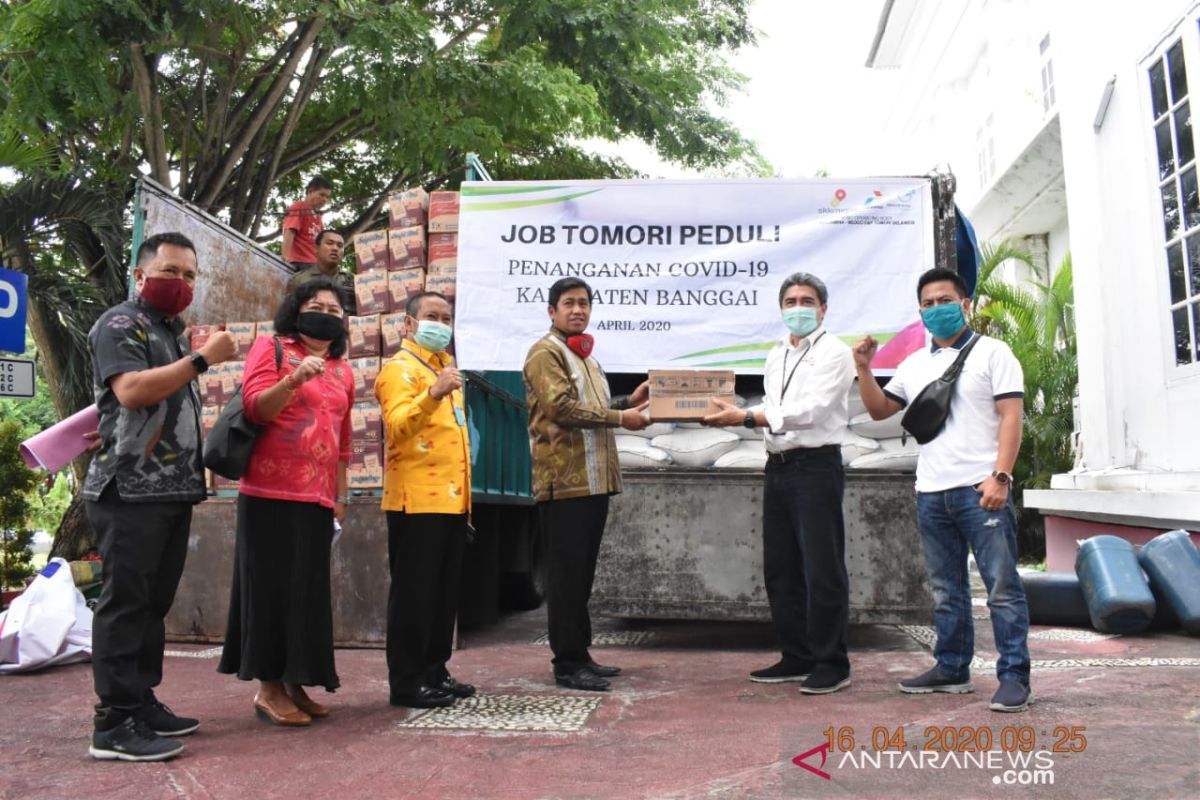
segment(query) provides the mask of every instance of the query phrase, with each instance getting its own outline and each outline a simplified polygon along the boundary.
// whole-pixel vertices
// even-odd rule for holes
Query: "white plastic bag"
[[[0,673],[27,671],[58,664],[89,660],[91,656],[92,628],[92,613],[73,581],[70,566],[64,559],[54,558],[0,617]]]

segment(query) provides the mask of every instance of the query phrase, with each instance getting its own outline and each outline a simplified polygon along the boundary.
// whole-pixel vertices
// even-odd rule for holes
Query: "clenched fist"
[[[878,342],[872,337],[867,335],[853,346],[852,351],[856,367],[868,369],[878,349]]]
[[[233,359],[237,352],[237,344],[232,334],[227,331],[216,331],[200,349],[200,354],[210,366]]]
[[[455,390],[460,389],[462,385],[462,377],[459,369],[455,367],[447,367],[439,374],[435,383],[430,387],[429,392],[430,397],[439,400],[448,395]]]
[[[304,358],[300,364],[291,375],[292,383],[294,387],[298,387],[324,371],[325,364],[324,359],[311,355]]]

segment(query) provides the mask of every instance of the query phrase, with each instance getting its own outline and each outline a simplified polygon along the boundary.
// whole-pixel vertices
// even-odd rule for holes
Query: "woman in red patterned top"
[[[332,693],[339,685],[334,663],[330,585],[330,551],[335,519],[340,523],[345,515],[354,384],[349,363],[342,358],[346,348],[342,306],[337,287],[324,277],[299,285],[285,298],[274,320],[277,337],[258,338],[247,357],[242,390],[246,417],[262,426],[238,496],[235,562],[226,637],[218,671],[261,682],[253,703],[260,718],[280,725],[301,726],[328,714],[328,708],[308,698],[304,686],[322,686]],[[280,367],[276,368],[275,338],[282,348]]]

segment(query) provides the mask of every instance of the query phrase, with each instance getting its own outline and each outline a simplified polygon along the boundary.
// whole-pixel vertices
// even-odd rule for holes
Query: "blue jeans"
[[[1024,588],[1016,569],[1016,516],[1011,494],[1003,511],[990,512],[979,506],[980,495],[971,485],[944,491],[917,494],[917,513],[926,564],[933,592],[936,635],[934,654],[940,671],[946,675],[964,681],[969,678],[974,646],[971,598],[967,565],[968,545],[973,552],[988,594],[988,603],[998,654],[997,675],[1000,680],[1013,679],[1029,684],[1030,664],[1027,642],[1029,619]]]

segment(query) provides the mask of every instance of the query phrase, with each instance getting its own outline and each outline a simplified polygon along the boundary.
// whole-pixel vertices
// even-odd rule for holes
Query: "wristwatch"
[[[1003,485],[1011,485],[1013,478],[1011,473],[996,470],[991,473],[991,477],[995,478],[997,482]]]
[[[199,352],[194,352],[189,355],[192,364],[198,375],[207,371],[210,365],[204,357]]]
[[[751,429],[755,428],[757,426],[754,414],[752,411],[747,411],[745,416],[744,423],[744,427]]]

